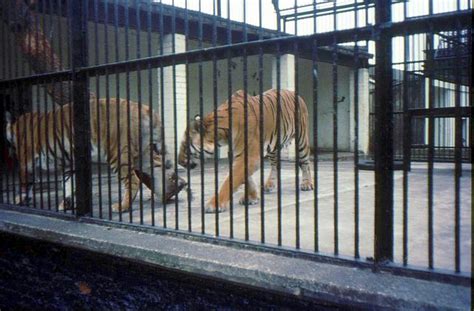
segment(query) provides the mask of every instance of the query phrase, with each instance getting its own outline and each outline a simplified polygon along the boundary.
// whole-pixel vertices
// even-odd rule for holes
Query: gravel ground
[[[201,310],[270,310],[335,309],[305,301],[300,301],[271,293],[266,293],[211,280],[198,279],[181,273],[166,271],[129,262],[117,260],[113,258],[32,240],[9,235],[0,234],[0,310],[31,310],[35,309],[50,310]]]

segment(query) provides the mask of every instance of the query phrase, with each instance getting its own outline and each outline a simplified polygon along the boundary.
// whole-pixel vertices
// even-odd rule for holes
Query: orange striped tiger
[[[260,109],[260,96],[250,96],[239,90],[231,96],[231,105],[226,101],[217,108],[217,142],[219,146],[229,145],[229,110],[232,106],[232,142],[234,155],[233,170],[233,189],[230,189],[230,179],[228,175],[220,188],[217,208],[216,197],[211,198],[206,205],[206,212],[223,211],[227,209],[231,195],[245,182],[244,149],[248,150],[248,204],[255,204],[259,201],[257,187],[251,176],[260,166],[260,128],[259,124],[261,116]],[[295,138],[298,145],[299,155],[299,165],[302,170],[303,179],[301,185],[301,190],[305,191],[312,190],[313,186],[309,162],[310,150],[308,131],[308,109],[302,97],[295,97],[294,91],[280,90],[270,89],[263,94],[263,128],[264,146],[271,163],[271,171],[263,189],[268,192],[275,188],[277,164],[277,149],[289,144]],[[214,133],[215,127],[215,116],[213,111],[200,120],[194,121],[186,131],[180,147],[178,163],[185,167],[195,168],[196,164],[191,157],[195,158],[199,157],[201,152],[201,140],[200,130],[202,126],[202,145],[205,156],[214,154],[215,137]],[[277,124],[277,115],[278,95],[280,99],[281,107],[280,114],[280,145],[277,144],[278,131]],[[245,96],[247,96],[248,110],[248,121],[246,124],[244,114]],[[244,141],[244,129],[247,124],[248,131],[248,146]],[[297,116],[295,120],[295,102],[298,104]],[[245,197],[241,197],[240,203],[245,205]],[[188,147],[191,156],[188,160]]]
[[[160,122],[158,115],[150,112],[150,107],[141,104],[141,133],[139,129],[140,107],[139,103],[131,102],[129,108],[126,100],[114,99],[109,100],[92,98],[90,102],[91,145],[92,155],[96,157],[99,146],[101,151],[101,159],[106,159],[112,170],[120,176],[119,184],[125,189],[121,203],[114,203],[112,207],[114,211],[125,211],[130,208],[142,181],[149,189],[153,188],[158,198],[166,200],[181,190],[187,184],[182,179],[173,174],[166,173],[164,195],[162,184],[162,155],[164,151],[161,145]],[[72,105],[67,104],[49,112],[43,113],[27,113],[20,116],[13,123],[7,119],[7,138],[15,149],[20,169],[20,192],[15,199],[15,204],[23,204],[28,201],[32,184],[30,173],[39,158],[52,159],[56,158],[58,167],[66,172],[64,177],[65,193],[65,200],[57,207],[61,210],[71,207],[72,187],[71,180],[73,176],[71,169],[74,128],[72,120]],[[142,155],[138,154],[140,138],[142,145]],[[152,186],[150,175],[152,171],[154,175],[154,182]],[[142,172],[139,166],[139,157],[142,157]],[[171,163],[167,160],[166,169],[171,168]],[[130,124],[130,141],[128,141],[129,128]],[[128,112],[130,112],[130,123],[128,122]],[[150,115],[152,120],[150,129]],[[153,132],[152,141],[149,140]],[[153,160],[149,159],[152,153]]]

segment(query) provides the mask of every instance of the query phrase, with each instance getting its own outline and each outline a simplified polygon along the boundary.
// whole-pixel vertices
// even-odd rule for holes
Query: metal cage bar
[[[412,271],[414,224],[410,217],[422,195],[427,200],[425,224],[427,270],[420,274],[436,275],[438,271],[436,234],[438,163],[444,159],[453,163],[453,267],[446,275],[462,277],[466,265],[461,242],[467,226],[464,222],[464,170],[468,165],[465,154],[472,146],[472,130],[467,134],[467,126],[472,123],[472,96],[470,70],[471,8],[463,9],[459,0],[455,11],[435,14],[433,1],[429,1],[429,15],[411,17],[408,11],[409,3],[404,0],[401,22],[392,18],[393,3],[380,0],[374,2],[353,0],[349,6],[339,7],[335,1],[323,10],[317,1],[301,6],[294,0],[290,8],[277,12],[274,30],[267,29],[262,2],[243,1],[234,7],[230,0],[207,7],[204,1],[166,4],[137,1],[77,1],[41,0],[31,10],[36,28],[26,50],[30,55],[35,42],[41,42],[42,32],[54,27],[60,32],[52,39],[45,71],[36,71],[23,65],[16,52],[14,35],[2,23],[1,38],[12,44],[1,46],[2,63],[0,89],[2,112],[26,100],[19,93],[27,90],[32,110],[43,116],[52,111],[61,113],[49,123],[43,118],[29,128],[33,143],[51,146],[32,168],[32,177],[39,180],[32,190],[32,207],[57,211],[61,199],[66,201],[71,191],[73,212],[86,221],[104,221],[165,232],[182,232],[215,242],[230,243],[330,261],[372,266],[379,270]],[[308,108],[308,133],[312,146],[309,164],[313,172],[313,192],[302,192],[306,175],[298,139],[303,131],[299,119],[305,108],[303,98]],[[15,204],[15,195],[23,190],[22,177],[16,166],[10,172],[2,161],[0,181],[0,202]],[[58,110],[48,91],[48,87],[69,84],[72,110]],[[187,194],[176,192],[170,202],[163,202],[172,176],[186,176]],[[413,195],[414,175],[423,168],[428,193]],[[426,83],[427,106],[415,105],[413,85]],[[40,132],[64,132],[65,124],[73,121],[69,135],[75,139],[68,146],[65,134],[57,140]],[[294,157],[285,155],[289,128],[295,133]],[[265,173],[275,174],[276,193],[266,193]],[[442,127],[453,122],[453,146],[441,145],[449,134]],[[375,149],[365,154],[365,125],[374,131],[367,144]],[[403,55],[399,57],[391,51],[399,36],[403,42]],[[454,95],[452,104],[441,102],[444,95],[442,89],[450,89]],[[135,182],[135,173],[138,179],[138,203],[134,200],[135,190],[122,184]],[[16,13],[9,3],[2,18],[8,22]],[[107,152],[112,146],[118,150],[114,168]],[[367,231],[366,215],[371,207],[375,221]],[[372,156],[374,161],[368,173],[361,164]],[[354,24],[346,28],[342,20],[351,13]],[[205,143],[212,122],[212,149]],[[54,67],[55,49],[64,65]],[[129,209],[122,214],[122,198],[128,198]],[[374,102],[374,110],[365,121],[370,99]],[[70,163],[54,155],[62,152],[70,156]],[[235,135],[242,135],[243,147],[235,144]],[[240,102],[234,94],[240,88],[245,92]],[[181,153],[185,155],[187,169],[181,169]],[[190,170],[195,159],[200,167],[197,173]],[[369,85],[372,81],[375,87],[374,97],[370,98]],[[221,196],[224,186],[230,189],[229,198]],[[7,143],[2,131],[0,147],[4,150]],[[401,156],[403,173],[395,172]],[[257,172],[260,188],[253,182],[252,175]],[[270,99],[266,91],[273,88],[276,96]],[[266,136],[269,123],[274,127],[272,135]],[[98,161],[92,160],[91,151],[98,151]],[[292,92],[290,111],[286,88]],[[244,194],[242,200],[235,200],[238,190]],[[63,27],[69,29],[69,38],[64,37]],[[186,94],[185,102],[177,93],[182,91]],[[93,138],[91,127],[100,134]],[[401,218],[400,229],[393,223]],[[346,152],[353,156],[348,160],[343,157]],[[365,239],[374,240],[367,248]],[[200,122],[192,119],[199,112]],[[223,106],[229,113],[220,115]],[[258,208],[250,205],[259,199]],[[226,155],[222,145],[229,145]],[[418,166],[417,159],[427,162]],[[375,177],[374,185],[366,182]],[[107,161],[108,169],[100,166]],[[119,182],[112,181],[117,173]]]

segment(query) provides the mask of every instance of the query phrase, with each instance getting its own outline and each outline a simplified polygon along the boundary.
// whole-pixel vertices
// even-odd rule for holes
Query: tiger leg
[[[257,187],[252,177],[250,175],[248,178],[248,200],[246,200],[245,195],[245,193],[242,195],[239,201],[240,205],[245,205],[247,201],[248,206],[249,205],[253,205],[258,203],[259,201],[258,192]]]
[[[74,174],[70,172],[65,172],[64,177],[64,197],[63,201],[59,204],[58,209],[60,211],[68,210],[73,208],[72,204],[73,190],[73,182]]]
[[[245,169],[244,158],[242,154],[234,159],[233,169],[232,190],[230,187],[230,178],[231,177],[227,176],[220,189],[218,199],[218,204],[215,196],[208,201],[206,205],[206,213],[212,213],[225,211],[229,207],[230,196],[244,183],[245,177]],[[258,161],[250,161],[254,157],[249,156],[248,175],[251,176],[258,168]],[[258,150],[258,148],[253,148],[254,150]],[[216,208],[217,204],[219,206]]]
[[[310,155],[309,140],[308,134],[305,128],[301,124],[300,132],[301,134],[297,141],[299,148],[299,165],[302,171],[303,179],[300,188],[303,191],[308,191],[313,190],[314,186],[313,185],[313,181],[311,175],[309,160]]]
[[[275,184],[276,180],[277,170],[277,161],[276,152],[274,151],[268,154],[271,164],[271,168],[270,173],[264,187],[265,192],[270,192],[274,190],[276,186]]]
[[[15,197],[15,204],[20,205],[27,204],[31,197],[31,191],[34,183],[31,179],[30,181],[31,176],[28,174],[28,170],[31,165],[32,167],[32,163],[29,162],[31,161],[19,159],[20,165],[20,187],[19,192]]]
[[[309,166],[309,161],[303,162],[302,164],[301,160],[299,165],[302,171],[303,176],[303,180],[300,186],[300,189],[303,191],[309,191],[314,189],[313,182],[311,175],[310,164]]]
[[[129,170],[127,166],[122,166],[121,171],[121,185],[124,190],[124,194],[121,203],[114,203],[112,206],[113,211],[118,212],[122,212],[127,211],[130,209],[139,189],[140,181],[134,170]]]

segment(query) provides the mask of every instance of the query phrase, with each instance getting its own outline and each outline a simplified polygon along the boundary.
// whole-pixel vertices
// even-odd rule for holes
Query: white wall
[[[332,149],[333,145],[332,133],[333,127],[332,113],[333,109],[332,64],[319,63],[318,114],[318,147],[322,149]],[[94,23],[89,23],[89,63],[93,64],[105,62],[105,52],[108,48],[110,62],[125,60],[126,47],[124,29],[119,29],[118,43],[116,44],[114,27],[108,26],[108,42],[105,42],[105,25],[98,24],[97,41],[95,37],[95,27]],[[344,102],[338,104],[338,144],[339,150],[351,150],[351,100],[351,67],[338,66],[338,98],[345,97]],[[139,84],[136,70],[128,73],[129,81],[129,96],[131,101],[137,101],[141,92],[142,104],[151,104],[159,112],[159,69],[153,69],[140,71],[141,79]],[[310,139],[313,145],[313,116],[312,66],[309,60],[299,59],[299,93],[306,102],[310,113],[309,119]],[[198,63],[193,63],[188,66],[189,94],[188,99],[191,120],[199,111],[199,86]],[[203,78],[203,96],[204,112],[209,114],[213,109],[213,65],[212,61],[202,62]],[[217,61],[217,105],[228,99],[228,68],[226,59]],[[259,87],[258,56],[248,56],[247,61],[247,89],[250,94],[259,94]],[[127,73],[117,75],[113,74],[109,76],[108,88],[110,97],[116,97],[119,89],[119,97],[126,98],[127,94]],[[242,57],[232,58],[232,92],[244,88],[243,61]],[[263,91],[272,88],[272,55],[263,55]],[[98,82],[93,76],[90,80],[90,89],[101,97],[105,97],[107,88],[105,76],[100,76]],[[137,37],[138,33],[134,30],[130,30],[128,46],[130,59],[137,58]],[[69,59],[65,30],[67,26],[65,20],[62,20],[62,56],[66,65]],[[34,108],[40,105],[42,110],[45,97],[42,87],[39,91],[33,87]],[[148,47],[147,32],[140,32],[140,40],[141,57],[148,56]],[[152,55],[159,55],[159,34],[153,33],[151,37]],[[188,49],[197,48],[197,42],[189,40]],[[49,101],[47,110],[52,109],[53,105]],[[57,51],[61,49],[54,40]],[[149,77],[151,81],[151,90],[149,86]],[[56,19],[54,25],[59,24]],[[94,43],[98,42],[97,49]],[[183,135],[179,132],[178,137]]]
[[[309,60],[300,59],[299,64],[299,94],[303,97],[307,104],[310,116],[310,132],[313,133],[313,118],[314,104],[317,104],[317,119],[318,125],[317,129],[318,141],[318,148],[328,150],[333,148],[333,84],[332,65],[327,63],[318,63],[318,100],[313,104],[312,67],[312,62]],[[338,66],[338,77],[337,94],[338,98],[346,97],[344,101],[338,104],[338,149],[341,151],[349,151],[351,147],[350,138],[350,104],[352,96],[350,92],[350,82],[351,68],[348,67]],[[314,145],[314,138],[311,133],[310,138],[311,144]]]
[[[317,103],[318,107],[318,147],[322,149],[333,149],[333,99],[332,64],[318,63],[319,76],[318,99]],[[338,105],[338,147],[340,151],[347,151],[352,150],[351,135],[351,107],[352,97],[350,85],[352,69],[348,67],[338,66],[338,98],[345,97],[344,101]],[[311,144],[313,144],[313,84],[312,65],[311,60],[299,59],[298,77],[299,81],[298,90],[308,106],[310,138]],[[213,110],[213,62],[203,62],[202,66],[203,74],[203,106],[205,115]],[[189,93],[190,117],[192,118],[199,113],[199,64],[192,64],[189,68]],[[217,80],[217,99],[218,105],[228,98],[227,60],[222,60],[217,62],[218,75]],[[248,67],[247,84],[248,94],[259,94],[258,56],[249,56],[247,61]],[[235,66],[232,70],[232,92],[243,88],[243,63],[242,58],[233,58],[232,61]],[[273,55],[264,55],[263,60],[263,91],[272,88],[271,76]],[[368,82],[367,80],[365,93],[360,89],[359,110],[364,112],[363,105],[368,106]],[[368,73],[364,76],[360,73],[360,79],[368,79]],[[361,131],[360,136],[365,134]]]

